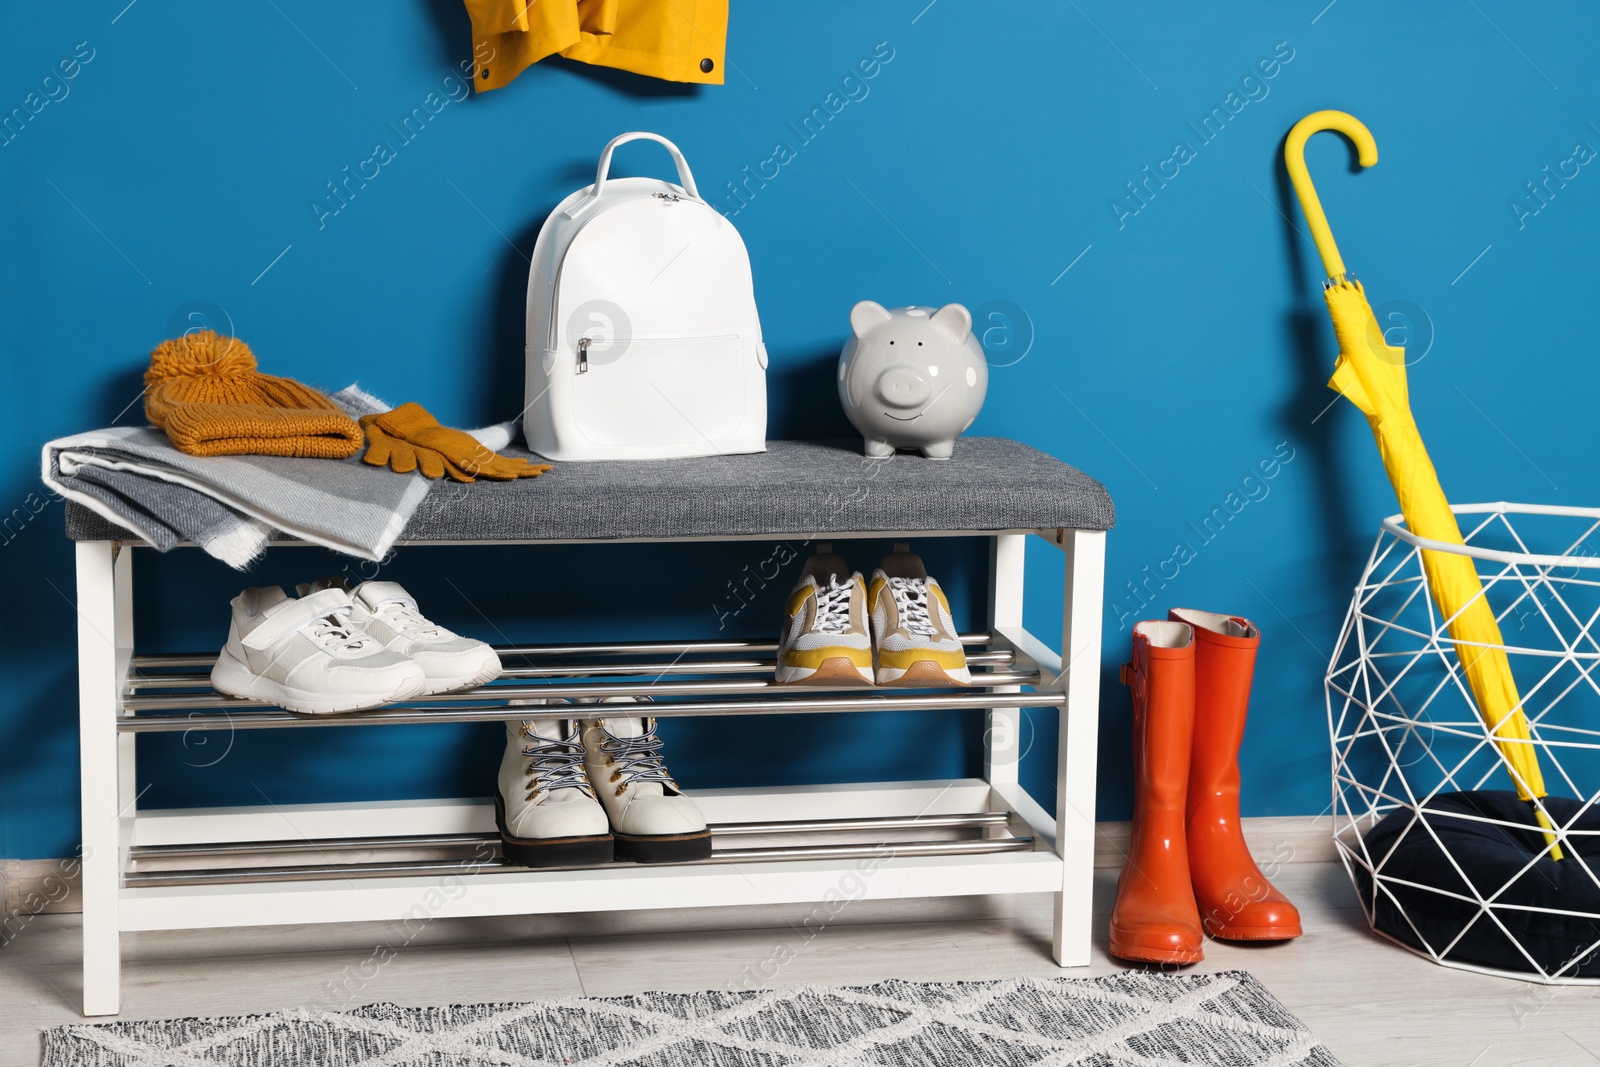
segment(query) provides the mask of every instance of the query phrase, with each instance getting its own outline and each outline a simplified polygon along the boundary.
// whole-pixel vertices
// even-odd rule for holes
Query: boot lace
[[[571,726],[565,739],[552,739],[533,734],[525,723],[522,728],[522,736],[538,743],[523,745],[522,754],[531,759],[525,771],[529,779],[528,799],[532,801],[541,791],[546,793],[563,788],[577,788],[592,800],[595,796],[583,765],[583,746],[576,726]]]
[[[930,610],[930,592],[926,579],[890,577],[889,587],[895,602],[899,624],[906,630],[919,636],[930,637],[936,633]]]
[[[847,632],[850,624],[850,607],[851,595],[854,589],[854,578],[848,579],[841,584],[835,576],[830,576],[827,588],[819,588],[817,599],[817,610],[813,630],[826,633],[838,634]]]
[[[656,782],[676,791],[677,786],[666,770],[660,751],[664,742],[656,735],[654,722],[650,720],[644,733],[637,737],[617,737],[601,721],[599,725],[603,735],[600,747],[609,756],[608,763],[615,767],[609,781],[617,783],[616,792],[620,797],[633,783]]]

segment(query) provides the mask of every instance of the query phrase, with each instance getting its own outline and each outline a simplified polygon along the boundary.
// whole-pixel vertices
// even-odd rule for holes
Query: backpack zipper
[[[741,333],[730,333],[703,335],[681,335],[677,334],[641,335],[612,339],[608,345],[621,345],[629,347],[636,345],[656,345],[673,344],[690,345],[737,341],[741,339]],[[594,341],[586,335],[577,339],[575,347],[576,358],[575,373],[586,374],[589,368],[589,350]]]

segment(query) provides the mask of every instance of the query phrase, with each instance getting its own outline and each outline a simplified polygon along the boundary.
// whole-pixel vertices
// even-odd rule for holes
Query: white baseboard
[[[1333,841],[1331,820],[1328,815],[1310,816],[1245,818],[1241,820],[1246,838],[1257,863],[1264,867],[1294,862],[1335,862],[1338,858]],[[1096,868],[1119,868],[1123,865],[1131,832],[1131,822],[1097,822],[1095,864]]]
[[[78,860],[47,860],[0,860],[0,947],[11,941],[36,915],[65,912],[76,913],[81,911],[79,867]]]
[[[16,928],[36,914],[81,912],[79,876],[76,860],[0,860],[0,942],[8,941]],[[1257,862],[1263,865],[1297,862],[1332,862],[1337,859],[1328,816],[1246,818],[1241,821]],[[1126,852],[1132,824],[1126,821],[1097,823],[1095,866],[1099,868],[1121,868]]]

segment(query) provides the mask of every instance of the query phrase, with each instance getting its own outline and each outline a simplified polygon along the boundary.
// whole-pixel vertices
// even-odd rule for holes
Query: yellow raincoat
[[[589,64],[609,66],[669,81],[722,84],[729,0],[465,0],[473,30],[475,85],[480,92],[507,85],[528,66],[556,53]]]

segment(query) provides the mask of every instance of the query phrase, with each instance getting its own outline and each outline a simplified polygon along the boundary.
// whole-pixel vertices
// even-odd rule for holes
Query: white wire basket
[[[1600,509],[1495,503],[1455,506],[1466,545],[1450,545],[1416,537],[1397,515],[1385,520],[1350,606],[1325,682],[1333,761],[1334,840],[1375,933],[1441,965],[1549,984],[1600,984],[1600,938],[1600,823],[1595,822],[1600,791]],[[1421,564],[1423,548],[1472,558],[1500,628],[1550,799],[1545,803],[1562,847],[1560,899],[1533,906],[1516,898],[1511,883],[1552,870],[1541,835],[1534,855],[1502,886],[1462,873],[1463,847],[1433,829],[1457,820],[1477,821],[1479,837],[1530,835],[1532,804],[1520,824],[1464,812],[1460,794],[1513,789],[1512,768],[1481,717]],[[1382,847],[1367,840],[1375,826],[1394,813],[1429,850],[1448,887],[1416,881],[1415,864],[1403,875],[1389,830]],[[1594,943],[1557,962],[1527,945],[1526,925],[1553,922],[1593,934]],[[1430,929],[1420,913],[1450,909],[1467,919],[1454,937]],[[1515,966],[1492,966],[1464,947],[1494,937]]]

